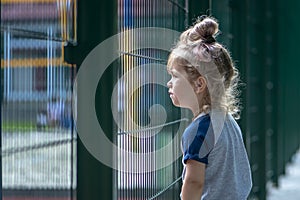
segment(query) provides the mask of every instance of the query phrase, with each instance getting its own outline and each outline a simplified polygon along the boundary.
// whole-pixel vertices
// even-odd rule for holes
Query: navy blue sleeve
[[[184,164],[188,160],[195,160],[202,163],[208,164],[208,157],[209,153],[204,153],[199,151],[204,149],[206,148],[201,148],[204,143],[210,124],[210,119],[209,115],[208,115],[199,119],[199,123],[198,120],[190,125],[186,130],[183,136],[182,141],[182,146],[184,155],[183,160]]]

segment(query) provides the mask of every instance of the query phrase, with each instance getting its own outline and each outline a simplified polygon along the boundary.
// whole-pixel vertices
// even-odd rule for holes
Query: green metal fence
[[[171,104],[165,86],[158,84],[157,76],[164,83],[170,78],[160,70],[165,67],[168,51],[164,49],[149,48],[139,49],[139,37],[148,42],[153,40],[152,32],[142,32],[141,28],[153,27],[181,32],[201,14],[211,15],[219,19],[221,32],[218,38],[231,52],[241,76],[241,98],[243,108],[239,122],[241,126],[252,169],[253,187],[249,199],[267,199],[267,182],[279,185],[278,178],[285,173],[285,167],[299,147],[300,139],[298,120],[300,94],[298,49],[300,29],[298,25],[300,2],[296,0],[287,1],[255,0],[142,0],[87,0],[81,1],[49,0],[41,2],[37,0],[11,2],[5,0],[1,2],[1,99],[2,197],[15,194],[18,190],[36,191],[35,197],[43,198],[62,195],[68,199],[75,199],[72,191],[76,188],[77,199],[179,199],[180,186],[181,162],[176,156],[179,146],[174,145],[172,150],[150,160],[138,160],[132,157],[123,157],[123,151],[141,154],[157,151],[173,140],[179,144],[175,138],[181,124],[187,125],[189,113],[175,108]],[[106,136],[121,151],[115,152],[107,150],[114,159],[117,167],[111,168],[94,157],[80,136],[88,133],[78,133],[74,136],[72,113],[77,113],[78,119],[77,123],[92,127],[91,120],[79,118],[86,115],[85,91],[93,87],[94,82],[88,77],[78,84],[76,90],[77,96],[72,95],[76,71],[80,71],[85,59],[95,47],[120,32],[130,33],[117,42],[118,56],[105,70],[104,75],[99,79],[96,92],[94,96],[96,117]],[[57,114],[63,107],[63,120],[48,120],[50,110]],[[174,158],[174,163],[162,168],[155,168],[168,157]],[[32,166],[29,172],[23,173],[22,158]],[[107,48],[104,57],[108,57],[116,53],[113,48]],[[44,175],[52,173],[65,176],[48,178]],[[165,121],[161,123],[154,121],[166,115]],[[57,164],[58,168],[51,168],[50,161]],[[72,107],[70,100],[74,102],[74,97],[78,104]],[[162,45],[171,46],[167,41],[162,41]],[[25,181],[23,174],[28,176],[30,181]],[[9,173],[15,169],[13,179]],[[140,28],[141,31],[129,32]],[[147,84],[142,84],[144,80],[148,80]],[[37,11],[45,8],[45,12]],[[113,106],[117,114],[115,118]],[[95,132],[92,128],[87,132]]]
[[[79,138],[77,156],[78,161],[77,194],[77,199],[175,199],[179,197],[181,169],[180,159],[176,158],[174,153],[179,151],[179,141],[176,142],[171,151],[152,159],[136,159],[132,157],[125,157],[123,152],[131,152],[137,154],[150,154],[162,148],[175,138],[180,123],[187,123],[184,114],[172,106],[167,92],[166,85],[168,78],[165,67],[168,53],[176,39],[168,43],[167,49],[161,49],[150,46],[146,48],[139,49],[139,38],[144,38],[144,42],[154,37],[149,33],[137,30],[143,28],[156,27],[156,28],[180,31],[184,30],[187,23],[187,2],[182,0],[175,1],[171,0],[159,1],[147,0],[139,1],[125,0],[113,2],[109,0],[100,2],[94,1],[82,1],[78,3],[78,45],[67,47],[65,53],[68,63],[76,63],[79,68],[79,73],[82,68],[81,64],[90,51],[102,42],[108,39],[118,32],[128,31],[118,44],[119,58],[108,67],[99,82],[96,95],[96,109],[98,120],[106,135],[122,152],[116,152],[116,160],[118,168],[112,169],[91,156],[83,141]],[[77,98],[78,100],[77,115],[82,116],[85,112],[81,92],[87,88],[81,88],[79,81]],[[175,162],[168,166],[156,169],[162,162],[164,157],[174,158]],[[160,104],[167,112],[167,119],[163,122],[155,120],[163,115],[156,105]],[[113,121],[111,102],[112,97],[116,99],[117,118]],[[145,84],[140,83],[146,80],[154,80],[158,76],[162,78],[163,84],[157,84],[153,81]],[[125,78],[127,73],[138,68],[129,78]],[[114,86],[118,91],[116,96],[112,96]],[[84,84],[94,84],[86,79]],[[112,49],[108,49],[108,53],[114,53]],[[129,31],[136,30],[134,34]],[[161,76],[162,70],[165,75]],[[123,124],[121,128],[119,123]]]
[[[299,3],[295,1],[286,2],[266,0],[262,1],[211,1],[211,8],[212,14],[220,20],[222,33],[221,39],[230,49],[240,71],[242,80],[245,84],[242,91],[243,107],[244,107],[240,123],[244,133],[244,137],[249,155],[253,176],[253,187],[250,199],[267,199],[267,183],[270,182],[278,186],[278,179],[280,175],[284,174],[286,164],[291,161],[292,156],[299,148],[299,128],[296,121],[299,108],[296,102],[299,101],[299,84],[296,77],[300,63],[297,59],[293,59],[296,55],[296,44],[300,42],[297,36],[299,30],[295,21],[297,14],[296,10],[299,9]],[[287,30],[294,30],[289,33],[287,37]]]

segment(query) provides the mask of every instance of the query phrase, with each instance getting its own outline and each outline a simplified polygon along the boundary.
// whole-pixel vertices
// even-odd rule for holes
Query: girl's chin
[[[172,102],[175,107],[184,108],[189,108],[186,106],[182,105],[177,101],[172,99]]]
[[[182,106],[181,106],[178,100],[174,95],[170,95],[170,97],[174,106],[179,107],[184,107]]]
[[[172,98],[171,98],[173,105],[177,107],[181,107],[178,101],[177,101]]]

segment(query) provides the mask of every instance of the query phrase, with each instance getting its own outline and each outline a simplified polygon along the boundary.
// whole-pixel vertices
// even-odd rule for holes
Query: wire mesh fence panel
[[[153,38],[165,37],[162,35],[158,35],[152,27],[177,31],[182,31],[185,27],[187,22],[186,13],[186,1],[160,0],[118,0],[119,32],[124,32],[124,36],[120,41],[120,52],[118,90],[118,125],[119,129],[115,139],[119,149],[117,153],[117,160],[119,168],[116,173],[117,199],[179,199],[181,164],[178,154],[180,150],[180,140],[177,134],[181,125],[187,122],[186,113],[182,113],[178,108],[173,107],[168,94],[167,84],[169,77],[166,72],[167,57],[172,46],[167,42],[161,45],[167,48],[163,49],[155,48],[155,42],[151,43]],[[142,46],[146,42],[150,44],[148,47]],[[172,163],[166,164],[168,160],[172,160]],[[167,151],[165,150],[168,145],[170,147]],[[165,38],[166,42],[170,38]]]
[[[72,108],[72,90],[76,69],[74,65],[65,64],[63,57],[63,48],[66,43],[77,41],[75,32],[76,26],[75,20],[76,8],[75,1],[65,0],[53,0],[41,1],[37,0],[23,1],[3,1],[1,3],[1,118],[2,174],[2,199],[9,199],[17,197],[25,199],[30,198],[46,199],[53,196],[65,199],[73,199],[73,191],[76,187],[76,136],[73,131]]]

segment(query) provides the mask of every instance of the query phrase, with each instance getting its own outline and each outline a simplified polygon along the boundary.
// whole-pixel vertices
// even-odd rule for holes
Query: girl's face
[[[171,76],[171,78],[167,85],[169,89],[169,94],[172,101],[175,106],[192,109],[196,107],[199,107],[197,97],[195,93],[194,88],[190,82],[189,81],[188,76],[184,69],[180,67],[175,64],[175,65],[171,67],[168,71],[168,72]]]

